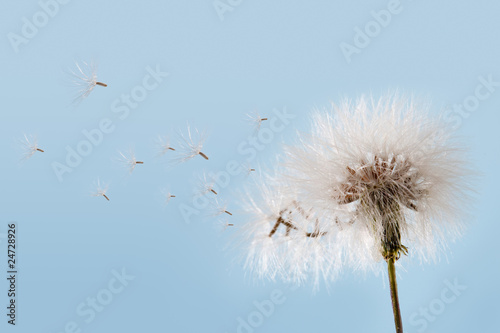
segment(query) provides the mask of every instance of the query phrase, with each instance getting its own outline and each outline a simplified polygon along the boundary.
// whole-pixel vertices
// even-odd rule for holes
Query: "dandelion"
[[[106,194],[107,190],[108,192],[109,185],[106,184],[102,185],[101,184],[99,179],[98,179],[96,184],[96,188],[95,192],[92,193],[92,196],[100,196],[104,197],[107,201],[110,201],[109,197]]]
[[[129,173],[132,173],[137,165],[140,164],[144,164],[144,162],[142,161],[137,161],[133,150],[130,150],[129,154],[130,156],[128,157],[124,154],[121,152],[119,152],[120,157],[118,161],[128,168],[129,169]]]
[[[93,90],[97,85],[104,87],[107,87],[107,84],[97,81],[97,65],[92,62],[89,64],[83,61],[81,66],[76,61],[77,72],[71,72],[74,79],[72,82],[74,85],[80,89],[77,96],[73,102],[79,102],[88,97]]]
[[[268,120],[268,118],[263,117],[256,111],[251,113],[246,114],[246,120],[251,123],[254,127],[257,132],[260,129],[262,122]]]
[[[171,147],[168,137],[164,137],[158,136],[157,141],[157,145],[159,149],[158,154],[161,156],[168,152],[169,150],[171,151],[175,151],[175,149]]]
[[[463,229],[463,210],[468,200],[466,179],[469,172],[459,146],[441,120],[430,117],[426,106],[418,104],[413,100],[393,95],[376,100],[363,98],[355,103],[346,101],[339,105],[333,105],[333,112],[316,112],[313,117],[312,135],[302,135],[299,145],[286,149],[285,174],[289,188],[275,188],[262,191],[264,200],[248,209],[261,215],[252,222],[250,238],[272,249],[264,253],[253,245],[247,261],[255,269],[288,278],[292,275],[304,279],[312,273],[317,280],[320,274],[326,279],[333,279],[344,265],[363,270],[380,268],[377,263],[384,259],[387,265],[396,331],[403,332],[394,263],[403,255],[416,254],[424,261],[436,258],[437,251],[445,249],[447,243],[457,238]],[[301,235],[304,225],[299,219],[309,222],[309,231]],[[272,210],[272,214],[263,214],[262,208],[266,205]],[[314,240],[315,246],[305,247],[306,239]],[[289,249],[301,250],[299,255]],[[280,242],[272,241],[279,236]]]
[[[200,156],[207,160],[209,159],[207,155],[204,154],[201,150],[203,147],[204,142],[206,138],[206,134],[204,132],[200,133],[196,128],[192,134],[189,124],[187,130],[187,136],[180,134],[180,140],[179,144],[181,155],[177,160],[180,162],[184,162],[193,158],[199,155]]]
[[[32,135],[29,139],[25,133],[24,136],[24,140],[20,140],[23,150],[23,160],[26,160],[33,156],[36,152],[44,152],[38,145],[37,138],[33,136]]]

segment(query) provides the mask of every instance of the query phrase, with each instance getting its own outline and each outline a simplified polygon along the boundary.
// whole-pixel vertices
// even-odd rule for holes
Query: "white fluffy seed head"
[[[281,179],[277,182],[263,180],[260,189],[261,201],[251,200],[247,210],[254,214],[246,229],[247,240],[250,244],[246,264],[259,275],[274,278],[279,276],[299,282],[312,274],[317,283],[320,276],[332,280],[344,266],[363,271],[380,268],[377,262],[392,256],[397,258],[408,250],[410,255],[418,255],[422,261],[436,258],[436,254],[463,231],[464,211],[470,204],[468,177],[471,173],[463,153],[463,147],[455,141],[450,130],[441,119],[429,116],[428,106],[411,99],[390,94],[378,100],[364,96],[354,103],[347,100],[329,110],[316,111],[312,118],[312,133],[301,135],[298,145],[287,147],[284,168],[279,172],[286,180]],[[269,235],[280,216],[298,228],[287,232],[283,222],[279,227],[281,231]],[[297,209],[288,214],[283,214],[283,208],[292,206],[296,201],[303,211],[312,213],[307,217]],[[316,224],[320,227],[318,237],[305,237],[303,230],[314,230]]]

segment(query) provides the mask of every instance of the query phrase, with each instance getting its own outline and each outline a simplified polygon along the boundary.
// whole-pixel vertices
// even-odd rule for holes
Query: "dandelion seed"
[[[268,118],[263,117],[262,118],[258,112],[254,111],[254,112],[246,114],[246,120],[251,123],[254,127],[257,132],[260,129],[262,122],[268,120]]]
[[[228,222],[227,218],[223,218],[225,219],[221,219],[218,221],[218,225],[221,230],[224,231],[228,228],[231,227],[235,226],[234,225],[233,223]]]
[[[208,156],[201,151],[203,147],[206,137],[206,133],[201,133],[195,129],[193,134],[188,124],[187,131],[187,137],[181,134],[179,143],[180,157],[176,160],[179,162],[184,162],[189,160],[199,155],[200,156],[207,160],[209,159]]]
[[[213,207],[212,205],[213,211],[213,216],[217,216],[222,214],[226,214],[232,216],[233,214],[227,210],[227,204],[222,204],[218,201],[220,200],[215,199],[213,202]]]
[[[39,148],[36,137],[32,136],[29,138],[25,133],[24,136],[24,140],[20,140],[23,150],[23,160],[26,160],[33,156],[37,151],[39,152],[43,152],[45,151],[40,148]]]
[[[73,101],[79,103],[84,99],[88,97],[95,87],[97,85],[104,87],[107,87],[107,84],[97,81],[97,65],[92,62],[89,64],[83,61],[81,66],[76,62],[77,71],[75,72],[72,71],[71,74],[74,79],[72,82],[74,86],[78,87],[80,89],[77,96]]]
[[[250,175],[251,173],[256,171],[256,169],[251,166],[251,165],[247,163],[242,163],[240,167],[241,167],[244,172],[245,172],[246,176]]]
[[[164,137],[158,136],[157,141],[158,151],[158,155],[162,156],[170,150],[170,151],[174,151],[176,150],[172,147],[171,146],[168,137]]]
[[[163,189],[161,192],[164,199],[164,204],[166,205],[170,202],[171,198],[175,198],[176,196],[172,194],[167,190],[169,189]]]
[[[106,194],[107,190],[108,192],[109,185],[106,184],[102,185],[101,184],[99,179],[98,178],[96,185],[96,191],[92,193],[92,196],[100,196],[104,197],[107,201],[110,201],[109,197]]]
[[[120,157],[118,161],[127,167],[129,171],[129,173],[132,173],[137,165],[140,164],[144,164],[144,162],[142,161],[137,161],[133,150],[130,150],[129,154],[130,156],[128,157],[124,154],[121,152],[119,152]]]
[[[215,195],[219,195],[218,194],[215,190],[215,182],[211,177],[207,177],[206,173],[203,173],[200,177],[198,188],[199,189],[198,191],[200,195],[204,195],[211,192]]]

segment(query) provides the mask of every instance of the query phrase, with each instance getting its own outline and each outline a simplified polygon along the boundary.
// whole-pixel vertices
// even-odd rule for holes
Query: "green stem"
[[[395,262],[395,258],[392,256],[386,260],[388,265],[388,271],[390,286],[391,297],[394,316],[396,331],[396,333],[403,333],[403,328],[400,308],[398,294],[396,277]]]

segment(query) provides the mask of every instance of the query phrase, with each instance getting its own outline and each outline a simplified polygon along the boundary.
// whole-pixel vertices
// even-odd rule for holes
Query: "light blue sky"
[[[18,222],[18,332],[72,332],[72,321],[84,332],[237,332],[240,319],[256,323],[255,332],[392,332],[394,326],[386,277],[345,272],[330,290],[312,294],[310,285],[294,290],[280,282],[255,283],[242,269],[241,252],[224,250],[243,221],[236,194],[249,179],[243,174],[231,177],[230,184],[218,194],[227,202],[235,227],[222,232],[206,208],[186,222],[179,210],[180,205],[192,205],[192,193],[200,173],[223,171],[231,160],[245,162],[250,156],[248,138],[255,133],[244,117],[253,110],[277,120],[276,110],[295,115],[250,161],[253,166],[271,163],[282,142],[292,141],[296,130],[307,130],[308,112],[345,96],[352,98],[368,92],[379,94],[395,88],[430,99],[436,112],[449,107],[447,114],[470,149],[473,162],[482,175],[477,185],[478,197],[466,234],[439,264],[421,265],[404,257],[398,275],[405,332],[493,332],[500,308],[498,235],[499,141],[500,78],[499,3],[492,1],[320,1],[218,1],[232,7],[219,15],[211,0],[175,1],[70,1],[48,9],[54,17],[44,14],[37,0],[14,2],[0,1],[0,61],[2,72],[0,134],[1,163],[0,270],[6,270],[5,235],[8,221]],[[211,158],[208,162],[199,157],[180,165],[169,165],[167,157],[155,158],[155,136],[170,135],[174,146],[177,130],[185,131],[187,122],[209,134],[203,151]],[[112,122],[113,129],[60,183],[51,166],[56,162],[64,163],[67,145],[74,148],[86,138],[81,131],[95,129],[104,118]],[[99,79],[109,87],[98,87],[76,107],[70,105],[76,91],[68,85],[68,70],[74,69],[74,61],[97,61]],[[145,77],[154,70],[170,73],[123,119],[119,119],[122,95],[139,91]],[[45,150],[20,165],[21,151],[17,142],[24,134],[37,134],[40,147]],[[132,146],[143,163],[130,175],[112,159]],[[110,183],[109,200],[89,195],[97,178]],[[257,313],[256,302],[275,299],[274,312],[268,316]],[[93,318],[86,301],[96,296],[107,304]],[[162,205],[160,190],[166,186],[176,195],[167,206]],[[391,9],[391,18],[376,24],[373,12]],[[5,309],[7,283],[0,283],[0,308]],[[39,25],[38,32],[23,30],[24,18]],[[0,327],[7,332],[13,332],[2,309]],[[341,49],[347,44],[357,48],[348,61]],[[368,29],[370,41],[355,36],[357,29]],[[116,278],[123,270],[135,279],[121,282]],[[425,319],[420,309],[431,307],[432,319]],[[467,287],[450,294],[449,283]],[[452,105],[464,104],[462,113]],[[26,38],[19,46],[12,39]]]

